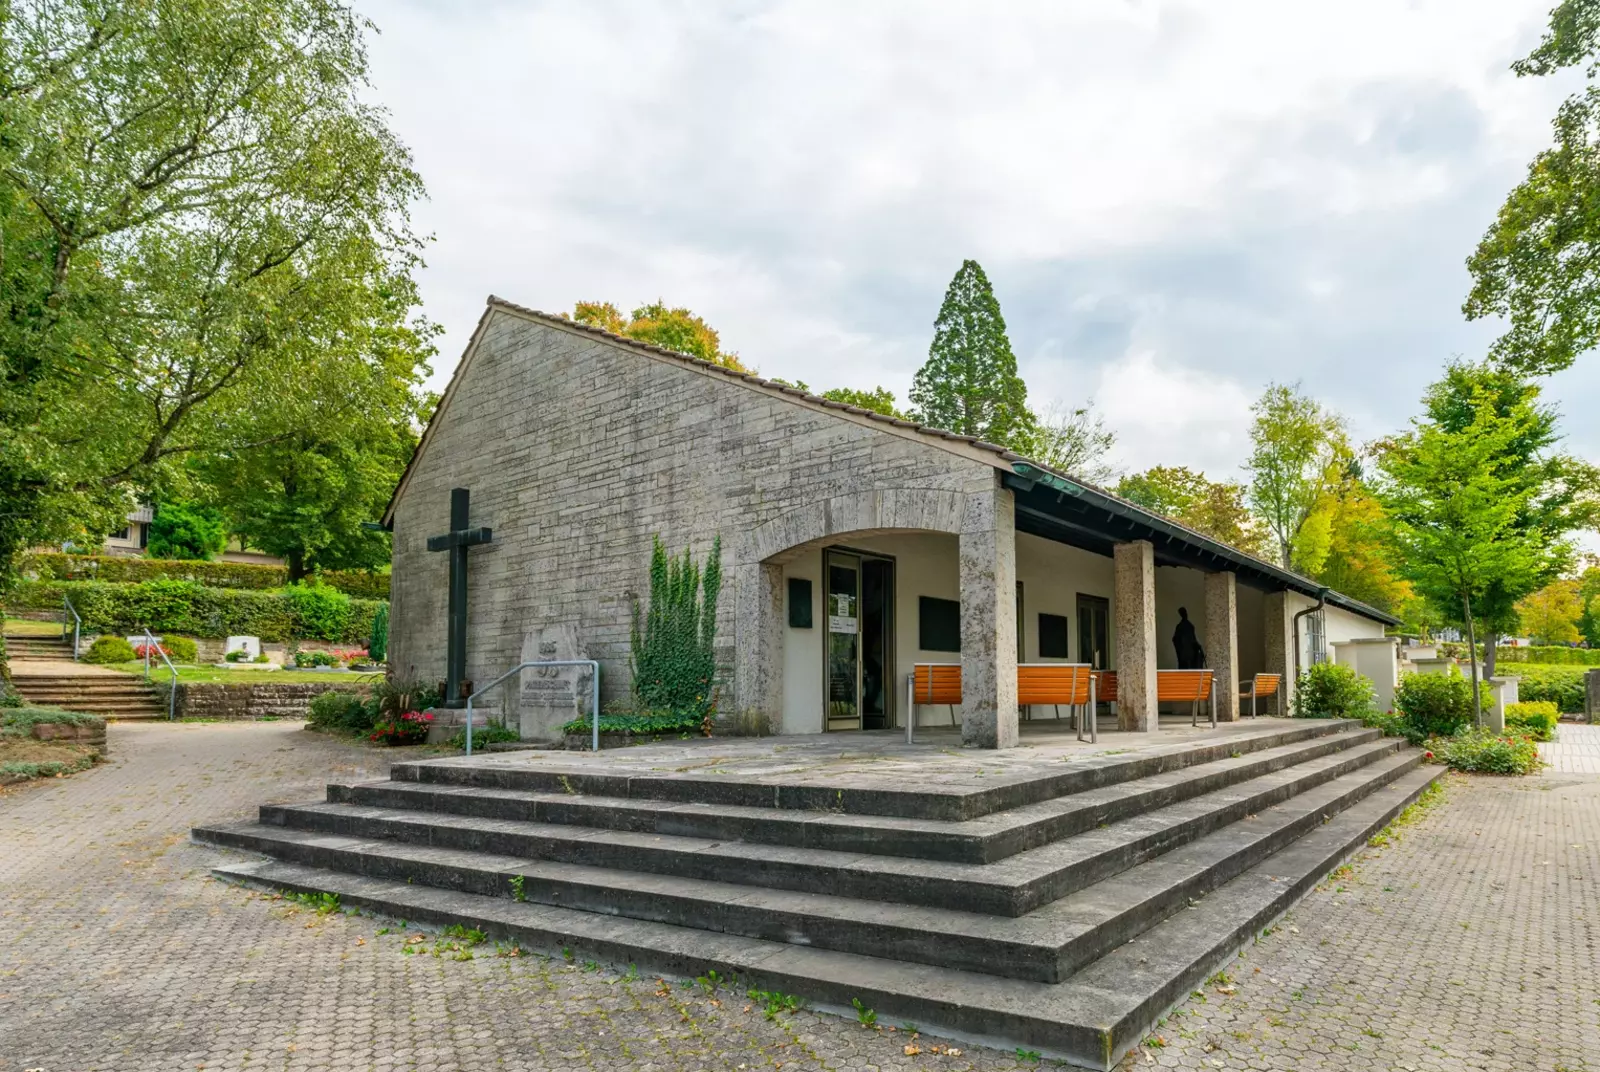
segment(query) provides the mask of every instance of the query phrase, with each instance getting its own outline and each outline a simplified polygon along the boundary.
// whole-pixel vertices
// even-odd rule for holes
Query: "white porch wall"
[[[1324,607],[1325,639],[1325,649],[1329,658],[1333,658],[1333,643],[1364,638],[1381,638],[1384,634],[1384,625],[1331,604]],[[1316,599],[1292,592],[1287,594],[1288,613],[1292,615],[1316,605]],[[1302,670],[1310,663],[1310,647],[1304,618],[1300,624],[1299,648],[1299,665]]]
[[[1157,660],[1157,669],[1173,669],[1177,667],[1176,652],[1171,638],[1180,620],[1178,613],[1179,606],[1186,608],[1201,644],[1209,651],[1211,646],[1206,638],[1204,575],[1201,571],[1182,567],[1162,566],[1157,568],[1155,576]]]

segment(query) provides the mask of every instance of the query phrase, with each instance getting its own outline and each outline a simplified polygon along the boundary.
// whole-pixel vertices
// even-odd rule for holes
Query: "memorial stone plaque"
[[[525,740],[553,742],[561,738],[561,725],[576,718],[589,716],[592,668],[584,666],[529,667],[522,671],[519,694],[521,735]],[[579,659],[587,657],[579,645],[576,627],[571,623],[558,623],[539,627],[525,635],[522,657],[523,662]]]

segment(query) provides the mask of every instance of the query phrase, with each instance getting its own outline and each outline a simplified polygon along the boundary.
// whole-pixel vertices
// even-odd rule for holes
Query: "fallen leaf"
[[[908,1044],[903,1047],[904,1056],[913,1056],[921,1053],[921,1048],[914,1044]]]

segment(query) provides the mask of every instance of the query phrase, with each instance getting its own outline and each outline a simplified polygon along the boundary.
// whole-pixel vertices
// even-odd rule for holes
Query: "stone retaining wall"
[[[252,720],[266,717],[307,718],[311,700],[329,689],[356,690],[360,686],[344,683],[327,683],[267,683],[245,684],[211,683],[181,683],[177,686],[176,717],[233,720]]]

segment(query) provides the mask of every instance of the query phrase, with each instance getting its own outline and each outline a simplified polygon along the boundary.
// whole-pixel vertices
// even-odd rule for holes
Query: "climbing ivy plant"
[[[660,538],[655,537],[651,556],[649,606],[642,615],[638,599],[632,604],[631,663],[634,697],[639,709],[706,718],[714,708],[715,641],[717,606],[721,585],[720,536],[714,540],[703,569],[694,562],[687,548],[681,556],[669,556]]]

